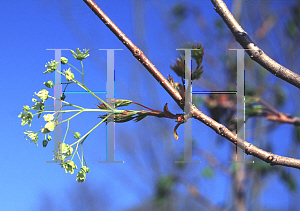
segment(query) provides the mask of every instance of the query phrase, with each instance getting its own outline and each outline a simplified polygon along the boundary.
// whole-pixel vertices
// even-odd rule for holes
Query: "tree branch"
[[[300,160],[281,156],[268,152],[258,148],[251,144],[239,138],[224,126],[206,115],[200,111],[196,107],[196,106],[190,103],[190,113],[185,115],[186,118],[192,117],[202,122],[211,128],[217,133],[227,139],[240,148],[246,153],[254,156],[272,165],[279,165],[291,167],[300,169]],[[184,105],[183,100],[181,96],[177,91],[168,81],[155,67],[147,58],[140,49],[135,46],[126,36],[106,15],[92,0],[83,0],[100,19],[119,39],[133,54],[136,59],[150,72],[161,85],[170,95],[181,108],[184,111]],[[238,31],[243,31],[240,26],[236,23],[240,30]],[[223,7],[217,7],[222,8],[227,6],[223,3]],[[213,2],[221,2],[223,1],[212,1]],[[298,81],[297,85],[300,85],[299,80]],[[231,14],[230,14],[233,20],[235,21]],[[227,8],[227,12],[229,12]]]
[[[276,76],[297,87],[300,88],[300,75],[297,74],[279,64],[266,55],[261,49],[257,47],[247,34],[235,19],[231,13],[228,9],[225,3],[221,0],[211,0],[211,1],[215,7],[214,8],[221,17],[231,31],[235,37],[236,41],[245,49],[251,49],[246,51],[251,59],[255,61],[267,70]]]
[[[117,27],[101,9],[91,0],[83,0],[100,19],[118,38],[131,52],[136,59],[146,68],[161,85],[170,95],[183,110],[184,104],[182,101],[182,98],[179,93],[155,67],[148,59],[138,47],[134,45],[132,41]]]
[[[237,138],[236,134],[234,134],[223,125],[217,122],[204,114],[195,107],[195,105],[191,105],[191,112],[194,118],[197,119],[205,124],[211,128],[218,134],[224,137],[230,141],[234,144],[237,144],[239,148],[241,148],[246,154],[254,156],[268,163],[273,166],[274,165],[279,165],[296,168],[300,169],[300,160],[298,159],[291,158],[277,155],[270,152],[267,152],[239,138]]]

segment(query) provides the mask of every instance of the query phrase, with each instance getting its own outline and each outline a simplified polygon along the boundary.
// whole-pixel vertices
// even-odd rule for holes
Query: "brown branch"
[[[300,75],[297,74],[279,64],[266,55],[261,49],[257,47],[247,34],[235,19],[231,13],[228,9],[225,3],[221,0],[211,0],[217,13],[218,13],[231,31],[235,37],[237,42],[245,49],[251,49],[246,51],[251,59],[255,61],[267,70],[276,76],[297,87],[300,88]]]
[[[182,98],[175,88],[171,85],[168,81],[155,67],[148,59],[138,47],[134,45],[132,41],[116,26],[100,8],[91,0],[83,0],[100,19],[118,38],[131,52],[136,59],[146,68],[161,85],[170,95],[183,110],[184,104],[182,101]]]
[[[230,141],[235,144],[240,148],[246,153],[256,157],[272,165],[279,165],[291,167],[300,169],[300,160],[281,156],[268,152],[258,148],[251,144],[239,138],[224,126],[217,122],[198,110],[195,105],[191,104],[190,105],[191,112],[185,116],[190,117],[192,114],[192,117],[202,122],[211,128],[217,133]],[[135,46],[126,36],[106,15],[92,0],[83,0],[92,10],[103,22],[119,39],[133,54],[136,59],[148,70],[170,95],[181,108],[184,111],[184,105],[183,100],[179,93],[159,71],[155,67],[147,58],[140,49]],[[231,22],[235,21],[237,29],[234,30],[235,33],[244,32],[235,20],[228,10],[225,4],[221,0],[217,1],[211,0],[216,3],[217,11],[221,11],[225,8],[227,9],[226,12],[230,14],[229,18],[225,15],[224,17],[226,20],[230,18]],[[251,55],[253,54],[257,55],[257,51],[260,50],[252,43],[248,46],[258,50],[254,50]],[[286,68],[282,67],[279,65],[284,73],[283,75],[287,74],[291,75],[290,73],[286,73]],[[293,82],[300,87],[299,78],[295,77],[297,83]],[[219,13],[223,15],[223,12]],[[222,6],[219,5],[222,3]]]
[[[213,129],[216,133],[224,137],[230,141],[234,144],[237,144],[239,148],[243,149],[245,153],[251,155],[260,159],[268,163],[273,166],[274,165],[279,165],[296,168],[300,169],[300,160],[298,159],[291,158],[277,155],[270,152],[267,152],[239,138],[224,126],[204,114],[195,107],[195,105],[191,105],[191,112],[194,118],[197,119],[205,124],[209,127]]]
[[[262,103],[264,105],[278,116],[280,115],[280,112],[278,111],[272,106],[262,99],[260,97],[259,102]]]

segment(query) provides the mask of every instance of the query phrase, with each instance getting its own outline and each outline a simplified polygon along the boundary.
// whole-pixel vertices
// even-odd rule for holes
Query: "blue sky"
[[[82,1],[29,1],[0,1],[2,12],[0,24],[2,30],[0,43],[2,48],[0,52],[2,74],[0,86],[2,92],[1,119],[2,146],[0,192],[0,210],[50,210],[51,200],[56,206],[62,206],[64,210],[70,210],[68,199],[81,190],[83,185],[76,182],[76,171],[73,175],[67,174],[59,165],[46,163],[53,158],[53,142],[43,149],[40,136],[38,148],[23,137],[24,129],[37,131],[44,125],[44,121],[33,121],[31,128],[21,126],[21,121],[18,117],[24,105],[32,106],[33,94],[43,88],[43,81],[53,80],[53,74],[43,74],[46,62],[54,58],[54,52],[46,49],[61,48],[67,49],[90,48],[90,57],[84,61],[86,85],[93,91],[105,91],[106,81],[106,53],[98,49],[124,49],[115,53],[115,65],[116,75],[115,98],[129,99],[157,110],[162,110],[164,104],[168,102],[169,110],[174,113],[180,113],[180,109],[156,81],[136,60],[131,54]],[[100,192],[99,200],[105,204],[107,210],[123,210],[147,200],[154,195],[154,185],[158,176],[169,173],[174,160],[183,149],[183,141],[175,141],[171,133],[176,123],[170,120],[151,117],[139,123],[116,124],[116,160],[124,160],[125,164],[100,164],[96,162],[105,159],[105,126],[99,127],[88,139],[84,151],[91,172],[87,175],[86,186]],[[169,66],[179,53],[175,50],[184,43],[180,36],[185,35],[188,41],[198,41],[202,43],[208,55],[225,52],[228,46],[222,48],[214,46],[213,41],[196,27],[196,21],[189,16],[180,33],[171,33],[167,24],[170,18],[168,11],[178,1],[146,1],[142,10],[135,0],[96,1],[98,5],[137,46],[141,48],[166,78],[172,72]],[[187,179],[195,182],[208,197],[213,198],[215,203],[224,203],[224,199],[230,191],[230,185],[227,178],[219,172],[213,180],[206,183],[197,179],[202,167],[188,166]],[[273,182],[278,182],[278,178],[272,177],[267,184],[267,198],[262,200],[269,207],[284,207],[288,200],[287,191],[282,184],[272,186]],[[202,147],[214,154],[220,150],[209,144],[210,137],[215,137],[215,132],[200,123],[193,121],[193,130],[199,139]],[[71,123],[71,129],[84,134],[100,120],[96,118],[100,113],[91,112],[83,114]],[[218,17],[210,1],[185,0],[180,2],[188,3],[200,9],[208,24]],[[222,79],[226,77],[220,63],[215,70],[204,59],[206,74],[202,78],[217,84],[222,84]],[[292,138],[290,125],[279,125],[277,131],[271,134],[275,141],[273,153],[282,153],[285,148],[277,139],[281,137]],[[67,95],[67,101],[89,108],[96,108],[97,100],[89,95]],[[293,98],[294,102],[283,107],[286,113],[294,113],[297,99]],[[74,66],[80,67],[80,63],[74,59],[68,51],[64,51],[62,56],[67,57]],[[284,86],[287,95],[299,91],[290,86]],[[233,144],[227,143],[219,147],[227,152]],[[203,90],[204,86],[193,83],[193,90]],[[77,91],[81,89],[75,86],[69,87],[71,91]],[[178,130],[179,137],[183,137],[183,127]],[[226,163],[229,159],[220,156],[221,161]],[[134,105],[128,109],[141,109]],[[180,191],[186,193],[185,188],[179,187]],[[271,76],[275,83],[280,80]],[[43,207],[48,201],[50,207]],[[78,80],[80,76],[73,71]],[[155,151],[146,151],[150,147]],[[204,158],[195,156],[195,160]],[[208,112],[203,106],[202,111]],[[230,0],[227,6],[231,8]],[[281,61],[284,66],[287,61]],[[214,191],[211,187],[219,189]]]

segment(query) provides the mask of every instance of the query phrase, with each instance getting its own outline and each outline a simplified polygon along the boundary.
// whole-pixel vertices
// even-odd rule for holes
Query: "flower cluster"
[[[43,118],[46,123],[38,132],[25,130],[26,140],[28,139],[33,142],[38,146],[39,133],[45,136],[42,142],[43,147],[46,147],[51,139],[50,133],[55,130],[56,126],[64,122],[68,123],[65,137],[62,143],[58,142],[59,148],[57,152],[54,151],[54,160],[59,160],[61,161],[60,165],[64,168],[66,173],[73,174],[77,167],[73,160],[75,154],[78,155],[81,165],[80,171],[78,172],[76,181],[80,182],[84,182],[86,178],[86,173],[90,172],[84,159],[83,152],[83,147],[81,151],[82,155],[80,158],[78,151],[79,144],[82,148],[84,140],[88,137],[89,133],[99,126],[103,121],[99,123],[91,130],[86,134],[81,137],[80,132],[73,132],[69,127],[69,121],[77,115],[85,111],[98,110],[94,109],[86,109],[76,105],[69,103],[65,101],[66,96],[64,93],[69,84],[76,84],[105,104],[98,107],[102,110],[107,110],[107,105],[112,112],[117,111],[115,107],[125,106],[131,104],[131,101],[118,99],[114,100],[110,100],[109,104],[103,101],[86,87],[84,83],[84,70],[82,60],[87,58],[89,55],[89,49],[83,49],[82,51],[77,48],[76,51],[71,50],[72,56],[76,59],[81,61],[81,71],[69,63],[67,58],[61,56],[60,63],[53,60],[45,64],[46,71],[42,73],[51,73],[56,72],[64,76],[67,82],[68,83],[55,84],[59,85],[65,84],[65,88],[61,96],[57,98],[50,96],[47,88],[53,88],[55,85],[53,81],[48,81],[44,82],[45,88],[41,89],[37,93],[35,92],[36,97],[32,99],[33,105],[32,107],[27,105],[23,106],[23,111],[17,116],[22,119],[21,124],[23,126],[27,124],[30,126],[35,115],[37,115],[39,119],[44,112]],[[50,98],[55,100],[59,100],[67,105],[63,105],[59,111],[46,111],[45,108],[50,106],[45,106],[46,101]],[[127,110],[126,111],[117,113],[118,120],[126,121],[135,116],[136,112]],[[72,132],[76,141],[70,145],[64,142],[68,131]],[[58,117],[69,112],[79,112],[67,119],[65,119],[61,122],[58,122]],[[75,79],[74,73],[71,71],[71,67],[78,71],[82,76],[82,83]],[[72,66],[68,68],[61,71],[58,67],[59,64]],[[63,110],[63,106],[71,106],[76,108],[76,110]]]

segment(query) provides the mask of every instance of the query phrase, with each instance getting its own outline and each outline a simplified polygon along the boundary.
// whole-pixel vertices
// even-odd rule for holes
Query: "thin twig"
[[[162,113],[162,111],[155,110],[147,107],[138,103],[132,101],[132,103],[133,103],[140,106],[145,108],[154,112]]]
[[[235,37],[237,42],[245,49],[251,49],[246,51],[251,59],[255,61],[267,70],[276,76],[297,87],[300,88],[300,75],[295,73],[283,66],[279,64],[275,61],[266,55],[261,49],[257,47],[247,34],[235,19],[227,7],[225,3],[221,0],[211,0],[217,13],[218,13],[231,31]]]
[[[287,114],[282,113],[277,110],[272,106],[262,99],[249,96],[247,98],[256,100],[272,111],[265,110],[261,115],[256,115],[256,117],[262,116],[264,117],[268,120],[277,122],[282,123],[294,124],[296,126],[300,126],[300,118],[296,116],[292,116]]]
[[[298,159],[291,158],[277,155],[270,152],[267,152],[243,140],[244,139],[237,138],[236,134],[233,133],[223,125],[217,122],[211,118],[204,114],[195,107],[195,105],[191,105],[191,112],[194,118],[197,119],[205,124],[211,128],[218,134],[224,137],[243,150],[247,154],[251,155],[260,159],[268,163],[273,166],[274,165],[280,165],[300,169],[300,160]]]
[[[261,103],[264,105],[278,116],[280,115],[280,112],[278,111],[272,106],[265,101],[260,98],[259,101]]]

